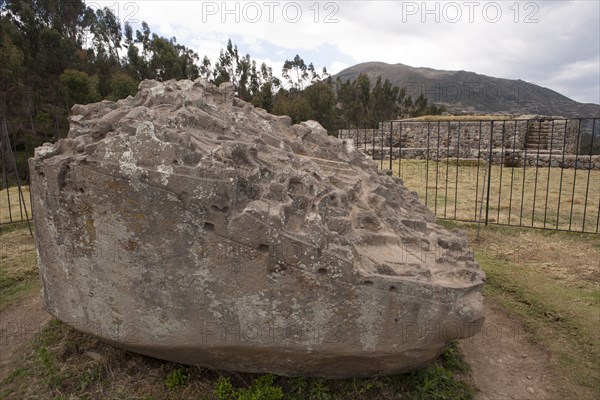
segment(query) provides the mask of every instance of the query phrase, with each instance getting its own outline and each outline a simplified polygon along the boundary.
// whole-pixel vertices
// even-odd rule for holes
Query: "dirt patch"
[[[555,385],[559,377],[556,371],[549,367],[550,355],[540,348],[528,342],[522,325],[517,321],[509,317],[506,312],[489,299],[485,299],[486,319],[481,333],[474,337],[460,341],[460,346],[465,355],[467,362],[471,365],[473,381],[480,391],[475,400],[500,400],[505,399],[526,400],[545,400],[562,398],[560,391]]]
[[[51,318],[42,306],[39,294],[28,298],[17,304],[8,307],[0,312],[0,383],[4,380],[11,371],[11,363],[15,358],[18,349],[33,338]]]

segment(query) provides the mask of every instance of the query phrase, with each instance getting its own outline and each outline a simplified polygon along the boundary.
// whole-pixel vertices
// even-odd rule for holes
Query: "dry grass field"
[[[26,214],[31,218],[31,206],[29,190],[29,186],[22,186],[21,197],[17,186],[11,186],[8,190],[4,189],[0,190],[0,224],[4,224],[12,222],[24,221],[27,219]]]
[[[600,171],[576,170],[572,169],[523,167],[511,168],[493,165],[489,177],[490,182],[488,219],[490,223],[594,233],[598,232],[598,219],[600,203]],[[407,187],[418,193],[419,197],[439,218],[473,222],[485,219],[488,175],[486,164],[475,161],[449,159],[438,162],[421,160],[410,160],[394,161],[393,168],[394,175],[402,177]],[[389,163],[384,161],[383,168],[389,168]]]
[[[512,168],[493,165],[491,169],[488,218],[489,223],[593,233],[599,233],[600,197],[600,171],[576,170],[572,169],[523,167]],[[485,221],[487,192],[488,172],[484,162],[451,159],[438,162],[421,160],[394,160],[393,165],[393,174],[402,177],[407,187],[417,192],[420,198],[439,218],[471,222]],[[0,223],[25,220],[25,206],[31,216],[29,189],[23,186],[24,208],[16,187],[10,187],[8,194],[6,189],[0,191]],[[389,161],[377,162],[385,169],[389,168]],[[11,207],[7,207],[9,195]]]

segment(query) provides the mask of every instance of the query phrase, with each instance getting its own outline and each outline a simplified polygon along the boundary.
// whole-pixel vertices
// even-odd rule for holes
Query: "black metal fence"
[[[405,120],[380,123],[377,129],[357,128],[338,131],[338,137],[352,141],[356,147],[373,157],[385,169],[402,178],[407,187],[417,192],[420,198],[439,218],[462,221],[591,233],[598,233],[600,221],[600,118],[560,119],[470,119],[450,118],[445,120]]]
[[[26,222],[29,224],[32,218],[31,211],[31,199],[28,182],[28,176],[26,168],[24,178],[21,176],[14,147],[8,131],[6,121],[0,121],[0,162],[2,166],[2,185],[0,189],[0,226],[20,222]],[[32,227],[29,225],[30,233]]]
[[[378,129],[356,128],[337,132],[340,138],[352,141],[355,146],[379,161],[380,166],[403,178],[406,186],[417,193],[422,201],[440,218],[453,220],[591,233],[598,233],[600,222],[600,118],[579,119],[539,119],[395,121],[380,123]],[[20,181],[9,138],[4,125],[2,139],[2,166],[3,184],[0,194],[0,225],[31,220],[30,196],[26,182]],[[15,177],[11,182],[10,173]]]

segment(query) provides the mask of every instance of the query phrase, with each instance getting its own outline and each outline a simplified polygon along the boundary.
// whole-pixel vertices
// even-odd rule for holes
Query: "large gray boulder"
[[[481,291],[484,277],[463,237],[436,225],[434,215],[397,179],[378,171],[375,164],[349,142],[331,137],[313,120],[292,126],[290,118],[274,116],[234,97],[230,83],[216,87],[201,79],[195,81],[141,82],[137,97],[74,107],[68,138],[37,148],[30,166],[36,237],[44,305],[53,316],[81,330],[135,352],[183,363],[237,371],[332,377],[345,377],[395,374],[420,367],[437,357],[451,339],[469,337],[479,330],[483,319]]]

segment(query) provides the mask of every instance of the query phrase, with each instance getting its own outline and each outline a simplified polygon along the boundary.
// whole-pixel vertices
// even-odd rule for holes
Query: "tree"
[[[316,120],[328,130],[333,130],[335,127],[335,109],[336,101],[332,83],[322,81],[314,84],[306,88],[303,93],[310,107],[310,119]]]
[[[254,106],[262,108],[269,112],[272,112],[274,105],[274,100],[275,98],[273,92],[273,87],[271,83],[267,82],[261,86],[259,90],[253,95],[251,102]]]
[[[127,98],[129,95],[134,96],[137,92],[139,82],[126,73],[121,71],[114,73],[110,80],[110,93],[107,98],[114,101],[121,99]]]
[[[98,83],[96,78],[88,76],[85,72],[75,70],[67,69],[59,78],[61,89],[64,94],[67,98],[71,107],[74,104],[86,104],[100,100],[100,96],[97,89]]]
[[[297,90],[288,91],[282,88],[281,88],[275,97],[273,108],[272,112],[277,115],[287,115],[291,117],[294,124],[311,119],[312,113],[311,107],[309,102],[302,92]]]
[[[23,52],[19,47],[15,45],[11,37],[5,30],[5,24],[0,25],[0,112],[5,116],[7,103],[14,101],[18,98],[18,93],[20,89],[20,84],[25,67],[24,63],[25,59]]]
[[[117,50],[121,48],[122,31],[120,24],[111,10],[105,7],[105,8],[97,10],[91,24],[90,31],[93,35],[93,40],[96,52],[96,57],[101,58],[109,58],[115,60],[119,59]]]
[[[238,70],[237,65],[239,61],[239,55],[237,46],[232,44],[231,40],[229,38],[226,49],[221,49],[219,59],[215,64],[215,67],[213,72],[214,78],[214,84],[219,85],[224,82],[230,82],[237,87],[238,81],[236,71]]]
[[[202,64],[200,67],[200,76],[210,81],[212,80],[213,76],[212,70],[211,67],[211,62],[209,58],[205,55],[203,59]]]
[[[176,45],[176,39],[167,40],[154,34],[151,42],[152,54],[150,60],[150,70],[155,72],[155,79],[162,81],[173,79],[180,79],[189,78],[193,79],[198,76],[198,69],[190,65],[197,56],[189,55],[184,47]]]
[[[290,90],[304,90],[305,87],[320,80],[321,76],[316,72],[313,64],[311,63],[307,66],[302,58],[298,55],[296,55],[293,60],[286,60],[282,69],[282,76],[286,79]],[[326,75],[327,72],[325,67],[323,70]]]
[[[156,79],[162,81],[173,79],[196,79],[200,73],[200,68],[195,64],[199,59],[198,54],[185,46],[177,43],[176,37],[168,39],[152,33],[145,20],[142,24],[142,30],[137,30],[134,39],[132,28],[126,23],[125,28],[125,44],[127,48],[127,56],[124,62],[126,71],[136,79]]]

